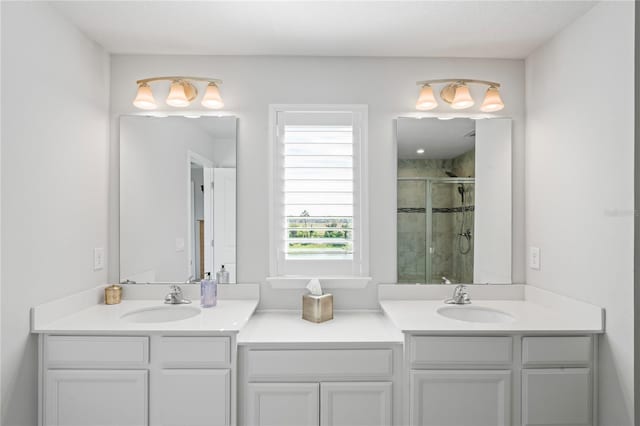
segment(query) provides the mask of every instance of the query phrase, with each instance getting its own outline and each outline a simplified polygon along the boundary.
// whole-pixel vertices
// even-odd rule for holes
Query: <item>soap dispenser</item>
[[[201,282],[201,306],[205,308],[212,307],[216,306],[217,302],[217,281],[211,278],[211,272],[205,273],[205,278]]]

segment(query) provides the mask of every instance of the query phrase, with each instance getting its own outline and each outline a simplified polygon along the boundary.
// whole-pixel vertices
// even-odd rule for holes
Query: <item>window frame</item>
[[[369,237],[368,180],[368,106],[357,104],[271,104],[269,108],[269,257],[269,273],[271,277],[308,276],[335,277],[366,277],[369,272]],[[353,259],[349,260],[314,259],[285,259],[282,245],[284,213],[280,206],[284,206],[283,192],[279,183],[284,173],[281,155],[281,139],[279,132],[278,114],[287,112],[351,113],[358,116],[359,121],[358,126],[354,126],[354,134],[358,132],[359,140],[353,144],[354,149],[353,156],[354,182],[353,219],[354,234],[353,249]],[[327,273],[326,270],[334,270],[338,273]]]

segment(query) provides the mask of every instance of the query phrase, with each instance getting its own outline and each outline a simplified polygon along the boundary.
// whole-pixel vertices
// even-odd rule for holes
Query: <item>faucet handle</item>
[[[471,303],[470,297],[466,286],[463,284],[458,284],[455,288],[452,297],[449,299],[445,300],[445,303],[450,304],[455,304],[462,305]]]
[[[459,284],[455,287],[454,291],[454,295],[468,294],[466,286],[463,284]]]
[[[183,295],[182,289],[177,285],[170,285],[170,291],[165,297],[164,302],[167,304],[187,304],[191,303],[191,300],[185,299]]]

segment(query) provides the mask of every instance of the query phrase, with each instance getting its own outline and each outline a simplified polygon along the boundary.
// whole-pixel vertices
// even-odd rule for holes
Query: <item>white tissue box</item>
[[[302,318],[308,321],[319,323],[333,319],[333,298],[332,294],[324,294],[319,296],[311,295],[303,295],[303,307]]]

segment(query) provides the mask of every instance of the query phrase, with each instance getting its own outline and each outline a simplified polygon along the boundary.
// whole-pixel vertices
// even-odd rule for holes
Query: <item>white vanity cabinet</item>
[[[409,396],[405,409],[409,424],[413,426],[537,426],[550,425],[593,426],[595,395],[593,380],[595,376],[596,336],[427,336],[408,334],[406,338],[405,367],[405,389]]]
[[[227,426],[235,423],[234,408],[235,336],[166,336],[160,335],[138,336],[68,336],[43,334],[40,338],[40,390],[40,425],[45,426]]]
[[[594,389],[593,381],[595,376],[593,365],[596,352],[595,339],[587,336],[573,336],[569,337],[524,337],[522,345],[522,426],[555,425],[588,426],[593,425]]]
[[[147,417],[148,409],[148,372],[144,370],[83,370],[61,369],[47,371],[45,380],[47,384],[44,397],[47,402],[44,415],[44,425],[51,426],[75,425],[79,426],[130,425],[148,425]]]
[[[376,426],[392,426],[392,382],[321,382],[319,383],[248,383],[247,388],[247,406],[246,425],[265,426]]]
[[[239,350],[240,394],[240,424],[250,426],[388,426],[401,424],[401,391],[400,380],[402,356],[402,345],[395,344],[371,346],[355,345],[306,345],[280,346],[241,346]]]

